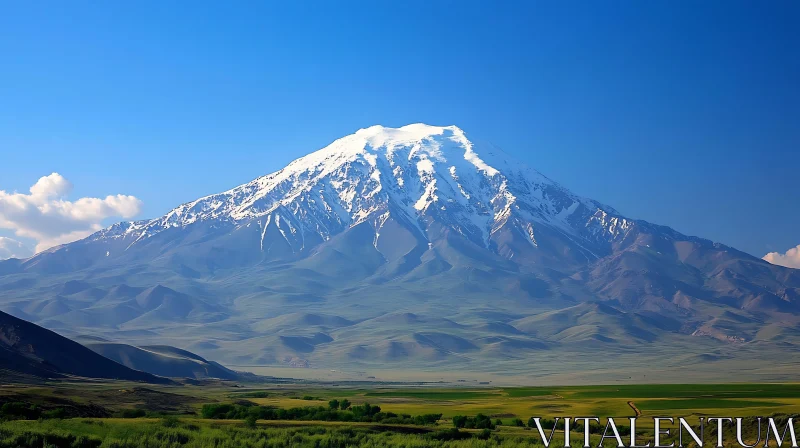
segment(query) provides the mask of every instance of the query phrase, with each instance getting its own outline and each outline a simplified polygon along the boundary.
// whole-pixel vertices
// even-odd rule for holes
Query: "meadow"
[[[373,384],[360,385],[310,384],[187,384],[180,386],[155,386],[116,382],[58,382],[38,385],[6,385],[0,389],[0,447],[173,447],[483,447],[542,446],[537,430],[527,426],[529,417],[582,416],[616,417],[622,421],[635,415],[634,406],[640,411],[644,422],[637,430],[645,437],[652,435],[651,416],[762,416],[800,413],[800,384],[642,385],[504,388],[470,388]],[[483,415],[492,427],[468,425],[455,430],[453,423]],[[600,440],[596,427],[591,439]],[[340,403],[348,402],[346,411]]]
[[[499,417],[504,420],[516,417],[526,420],[531,416],[551,417],[556,416],[601,416],[624,417],[636,416],[628,401],[633,402],[645,417],[663,415],[665,409],[673,416],[728,415],[747,416],[800,413],[800,384],[674,384],[652,385],[634,385],[503,388],[435,388],[431,387],[362,389],[308,388],[301,395],[314,397],[314,404],[325,404],[329,399],[345,397],[356,403],[368,402],[379,405],[385,410],[401,413],[442,413],[446,419],[456,415],[472,415],[480,413]],[[257,404],[291,407],[302,405],[305,401],[295,389],[260,389],[266,396],[249,399]]]

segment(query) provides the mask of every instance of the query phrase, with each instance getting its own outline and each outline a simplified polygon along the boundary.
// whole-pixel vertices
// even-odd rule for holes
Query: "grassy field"
[[[49,446],[79,447],[88,446],[106,447],[163,446],[175,447],[224,446],[406,446],[410,447],[467,446],[539,446],[537,430],[512,426],[515,418],[526,422],[533,416],[548,418],[563,416],[633,417],[635,413],[629,402],[635,405],[645,418],[640,429],[647,433],[652,416],[762,416],[800,413],[800,384],[648,385],[508,388],[400,387],[372,384],[364,386],[321,384],[293,385],[235,385],[231,383],[173,386],[153,386],[121,382],[73,383],[56,382],[42,385],[6,385],[0,388],[0,403],[24,403],[52,413],[55,408],[64,407],[61,418],[7,421],[0,424],[0,446],[46,446],[43,434],[50,433]],[[384,424],[364,422],[259,420],[248,427],[242,419],[218,420],[200,418],[200,409],[207,404],[234,404],[285,409],[293,408],[326,407],[331,399],[348,399],[354,406],[366,403],[379,406],[383,412],[412,415],[443,414],[437,425]],[[462,430],[464,440],[447,440],[454,415],[472,416],[482,414],[502,423],[489,435],[477,430]],[[116,418],[136,410],[145,418]]]
[[[590,415],[620,417],[636,416],[633,410],[627,403],[633,401],[644,416],[661,415],[668,409],[673,416],[725,415],[733,413],[738,416],[769,415],[775,413],[800,413],[800,384],[732,384],[728,385],[646,385],[510,388],[448,389],[426,388],[384,389],[348,389],[344,390],[311,388],[303,391],[280,389],[261,389],[268,397],[248,399],[260,404],[284,407],[303,406],[301,395],[312,396],[317,404],[323,404],[333,398],[347,398],[356,403],[368,402],[393,412],[414,414],[431,412],[442,413],[446,418],[454,415],[479,413],[526,419],[531,416],[585,416]]]
[[[239,422],[221,422],[182,418],[166,425],[162,420],[146,419],[129,420],[115,419],[80,419],[36,422],[32,421],[17,421],[0,423],[0,448],[48,447],[69,448],[198,448],[202,447],[231,448],[291,448],[380,447],[427,448],[450,447],[454,448],[527,447],[543,446],[528,435],[516,434],[512,431],[494,431],[486,438],[476,431],[460,431],[461,440],[449,440],[453,431],[434,428],[419,431],[398,427],[379,427],[361,424],[306,423],[301,425],[284,422],[259,423],[255,428],[246,428]]]

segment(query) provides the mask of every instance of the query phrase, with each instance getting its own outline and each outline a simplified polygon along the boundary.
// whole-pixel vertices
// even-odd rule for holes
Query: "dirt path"
[[[642,415],[641,412],[636,406],[633,401],[628,401],[627,403],[634,411],[636,415],[636,417],[640,417]]]

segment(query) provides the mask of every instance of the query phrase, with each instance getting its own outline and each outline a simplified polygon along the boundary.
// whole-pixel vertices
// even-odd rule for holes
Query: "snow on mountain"
[[[610,353],[614,370],[626,355],[632,365],[642,365],[641,353],[663,358],[680,353],[702,355],[732,343],[764,361],[741,360],[747,364],[772,365],[771,360],[784,358],[786,344],[800,344],[800,271],[775,266],[735,249],[644,221],[627,219],[608,206],[579,196],[496,149],[471,142],[460,128],[416,124],[394,129],[376,126],[357,131],[272,173],[235,188],[179,206],[162,217],[151,220],[118,223],[87,238],[27,258],[0,261],[0,308],[42,324],[76,334],[137,338],[136,345],[171,344],[198,350],[202,355],[241,365],[269,365],[299,362],[332,367],[397,362],[413,366],[532,371],[545,349],[574,350],[574,359],[588,359],[600,349]],[[322,319],[295,319],[298,314]]]
[[[181,205],[162,217],[149,221],[119,224],[93,238],[124,237],[132,239],[130,247],[169,228],[181,228],[202,222],[218,222],[236,225],[255,224],[261,229],[261,249],[268,232],[278,232],[296,252],[306,248],[306,241],[325,241],[344,230],[369,221],[376,228],[376,243],[383,225],[390,218],[408,225],[423,239],[427,239],[430,221],[438,222],[483,247],[490,247],[493,235],[505,227],[511,227],[523,234],[531,245],[536,246],[539,226],[546,226],[582,242],[601,235],[610,239],[617,238],[631,227],[632,222],[621,217],[610,207],[573,194],[535,170],[527,167],[498,150],[476,146],[459,127],[414,124],[396,128],[373,126],[339,139],[322,149],[294,161],[283,169],[227,191]]]

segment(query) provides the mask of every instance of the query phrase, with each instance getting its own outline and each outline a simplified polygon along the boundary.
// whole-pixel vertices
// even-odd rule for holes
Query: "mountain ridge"
[[[170,383],[170,380],[124,366],[95,353],[87,348],[56,333],[0,311],[0,358],[3,369],[44,378],[62,378],[71,376],[139,381],[151,383]]]
[[[580,351],[603,344],[624,354],[623,343],[682,346],[691,351],[701,346],[733,343],[741,353],[780,353],[776,343],[800,344],[793,329],[800,321],[800,271],[775,266],[733,248],[641,220],[629,219],[603,203],[575,195],[559,184],[490,147],[474,145],[460,128],[417,124],[395,129],[374,126],[357,131],[272,173],[226,191],[183,204],[157,219],[115,224],[83,240],[57,247],[28,259],[0,262],[0,306],[64,331],[126,332],[133,345],[172,344],[231,365],[277,364],[339,366],[343,363],[369,364],[372,358],[437,368],[448,362],[471,367],[491,358],[499,370],[523,353],[544,359],[554,347]],[[544,326],[537,316],[598,302],[623,314],[609,313],[607,308],[590,309],[582,331],[520,331],[512,322]]]
[[[613,208],[573,194],[537,171],[508,161],[508,156],[488,152],[492,165],[502,165],[513,177],[525,175],[519,185],[509,186],[512,180],[481,158],[463,132],[455,126],[439,127],[417,124],[395,129],[374,126],[337,140],[327,147],[291,162],[286,168],[221,193],[207,196],[181,205],[159,218],[113,226],[90,237],[96,239],[126,236],[131,245],[171,227],[183,227],[201,221],[240,222],[257,218],[262,234],[260,249],[264,250],[264,235],[272,223],[293,249],[304,247],[305,238],[292,242],[286,233],[306,235],[312,225],[314,237],[324,241],[347,227],[354,227],[370,219],[382,226],[387,212],[425,236],[427,231],[415,221],[436,203],[455,208],[454,214],[463,214],[465,208],[474,215],[487,215],[485,222],[475,222],[474,217],[458,216],[452,227],[476,242],[488,243],[488,236],[511,219],[514,209],[523,212],[533,210],[538,217],[562,226],[577,208],[595,209],[587,225],[595,223],[615,237],[629,225]],[[536,243],[529,223],[523,223],[524,228],[532,243]],[[561,196],[547,202],[542,198],[549,190]],[[422,181],[417,181],[405,172],[415,170]],[[319,187],[319,197],[311,197],[308,192]],[[365,171],[364,176],[353,176],[348,171]],[[414,194],[400,194],[401,189],[411,189]],[[320,206],[328,215],[322,220]],[[333,174],[338,175],[337,182],[328,178]],[[289,210],[289,206],[298,202],[303,203]],[[380,196],[376,201],[368,201],[375,195]]]

